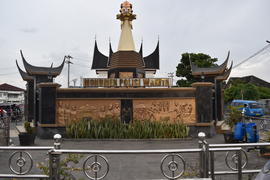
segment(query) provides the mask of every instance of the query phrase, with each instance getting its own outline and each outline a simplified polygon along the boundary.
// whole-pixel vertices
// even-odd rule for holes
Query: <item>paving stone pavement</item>
[[[108,159],[110,167],[109,173],[104,180],[124,180],[128,179],[132,180],[147,179],[164,179],[164,178],[160,170],[160,164],[161,160],[165,154],[155,154],[145,155],[103,155]],[[198,139],[194,138],[193,139],[181,140],[77,140],[63,139],[61,149],[67,149],[108,150],[120,150],[133,149],[137,150],[156,149],[179,149],[198,148]],[[184,178],[189,178],[189,176],[193,176],[198,170],[198,153],[188,153],[186,154],[181,154],[187,163],[187,170],[188,172]],[[268,159],[260,157],[257,151],[251,151],[248,155],[249,161],[247,169],[260,169],[267,160]],[[34,166],[31,172],[36,174],[41,172],[35,165],[39,162],[45,162],[48,158],[46,151],[30,151],[34,161]],[[0,151],[0,173],[11,173],[8,167],[8,159],[12,152]],[[215,153],[215,170],[228,170],[225,164],[225,153]],[[53,146],[53,140],[46,140],[37,138],[35,142],[35,146]],[[210,143],[224,143],[223,135],[216,135],[216,136],[206,140]],[[217,176],[215,180],[232,180],[237,179],[237,176]],[[82,179],[87,179],[83,172],[74,172],[75,179],[84,178]],[[15,146],[19,146],[19,142],[15,132],[14,131],[12,139]],[[79,164],[78,167],[82,167],[83,161],[89,155],[84,155]],[[249,179],[245,174],[244,179]],[[14,130],[14,126],[10,129]]]

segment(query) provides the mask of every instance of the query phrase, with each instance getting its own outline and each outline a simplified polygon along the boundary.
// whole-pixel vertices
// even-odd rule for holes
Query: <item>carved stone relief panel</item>
[[[56,121],[59,126],[64,126],[68,123],[72,121],[76,121],[81,120],[81,119],[86,117],[90,117],[94,119],[97,119],[105,117],[107,115],[120,117],[120,109],[121,107],[120,100],[94,100],[80,99],[82,100],[74,99],[60,99],[62,100],[57,100],[57,104],[56,109],[57,107],[56,116]]]
[[[119,78],[133,78],[133,72],[119,72]]]
[[[180,122],[185,124],[196,123],[195,99],[193,98],[190,98],[186,99],[149,99],[133,100],[133,110],[134,120],[144,120],[163,121],[167,121],[171,123]]]

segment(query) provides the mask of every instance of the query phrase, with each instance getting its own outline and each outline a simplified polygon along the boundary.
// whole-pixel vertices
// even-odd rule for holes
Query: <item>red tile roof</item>
[[[25,90],[18,87],[13,86],[6,83],[0,85],[0,90],[9,91],[25,91]]]

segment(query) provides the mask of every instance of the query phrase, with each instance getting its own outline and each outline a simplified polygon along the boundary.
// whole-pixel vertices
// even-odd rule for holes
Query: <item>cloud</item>
[[[21,32],[26,33],[33,34],[38,32],[38,29],[36,28],[24,28],[20,29]]]

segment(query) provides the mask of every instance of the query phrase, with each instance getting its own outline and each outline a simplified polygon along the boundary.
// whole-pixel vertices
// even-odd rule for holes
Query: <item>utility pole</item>
[[[73,83],[73,87],[77,86],[76,85],[77,79],[73,79],[72,81]]]
[[[173,86],[173,82],[174,72],[169,72],[168,75],[169,78],[171,78],[171,86]]]
[[[64,62],[68,64],[68,75],[67,86],[69,89],[70,85],[69,86],[70,79],[70,64],[74,64],[69,60],[73,59],[73,57],[69,55],[67,55],[63,58],[68,59]]]
[[[83,85],[83,76],[80,76],[80,87],[84,86]]]

